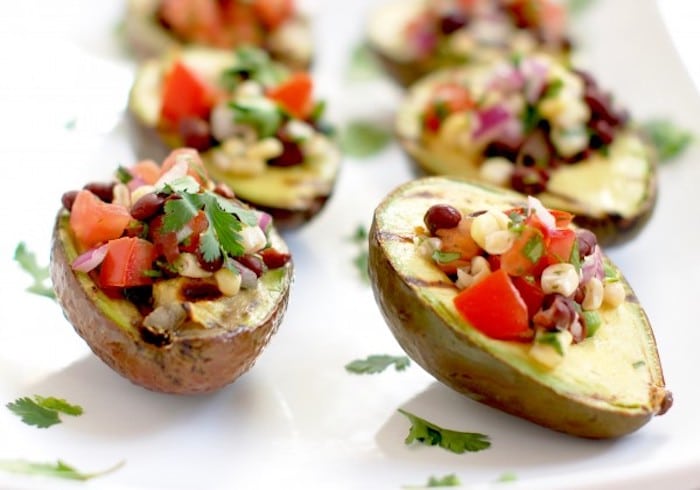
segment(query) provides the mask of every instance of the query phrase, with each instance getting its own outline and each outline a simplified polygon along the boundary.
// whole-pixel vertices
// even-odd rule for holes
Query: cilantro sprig
[[[163,232],[179,231],[202,210],[208,221],[208,227],[200,236],[200,251],[205,261],[210,262],[217,261],[224,253],[235,257],[245,254],[240,233],[244,223],[250,226],[257,225],[257,217],[254,211],[240,207],[220,195],[206,190],[202,191],[198,183],[189,175],[165,185],[163,192],[178,196],[180,199],[170,199],[165,202],[164,211]]]
[[[355,231],[349,238],[350,241],[357,245],[359,250],[353,259],[353,264],[357,269],[360,277],[363,282],[368,284],[370,281],[368,269],[368,263],[369,257],[367,240],[368,238],[368,233],[366,228],[362,225],[358,225],[355,230]]]
[[[453,487],[462,485],[460,481],[456,474],[452,473],[453,474],[448,474],[442,477],[430,476],[426,484],[422,485],[411,485],[402,487],[406,490],[414,490],[426,488],[449,487]]]
[[[29,250],[24,242],[20,242],[17,246],[14,253],[14,259],[20,266],[20,267],[32,277],[34,282],[26,290],[32,293],[52,299],[55,299],[55,294],[53,288],[47,281],[50,282],[49,267],[43,267],[38,265],[35,254]]]
[[[82,472],[61,460],[59,460],[55,463],[34,462],[21,459],[2,459],[0,462],[0,470],[11,473],[26,475],[43,476],[80,481],[86,481],[115,471],[124,465],[124,460],[111,467],[105,470],[89,473]]]
[[[373,374],[380,373],[387,369],[389,366],[394,365],[395,371],[404,371],[410,364],[410,360],[405,356],[394,356],[383,354],[381,355],[371,355],[364,359],[358,359],[348,363],[345,367],[346,371],[356,374]]]
[[[59,413],[74,416],[82,415],[83,411],[82,407],[68,403],[66,400],[54,397],[43,397],[35,394],[33,398],[27,397],[23,397],[7,404],[6,407],[15,414],[20,417],[24,423],[41,428],[46,428],[61,423]]]
[[[276,85],[282,81],[286,75],[286,69],[272,60],[267,52],[259,48],[248,46],[238,48],[235,52],[235,63],[223,73],[223,83],[228,89],[233,90],[241,82],[249,79],[254,80],[268,87]]]
[[[411,423],[408,435],[405,440],[406,445],[416,442],[433,446],[437,445],[449,451],[459,454],[466,452],[477,452],[489,448],[491,444],[488,436],[480,433],[462,432],[447,429],[434,424],[416,415],[402,409],[397,410],[408,418]]]
[[[688,131],[677,126],[671,121],[663,119],[653,119],[644,123],[642,127],[646,132],[657,151],[658,157],[661,162],[666,162],[680,155],[693,140],[693,135]]]
[[[377,155],[389,145],[392,139],[392,132],[376,122],[361,120],[351,121],[341,130],[339,137],[339,142],[342,152],[349,156],[359,158],[367,158]]]

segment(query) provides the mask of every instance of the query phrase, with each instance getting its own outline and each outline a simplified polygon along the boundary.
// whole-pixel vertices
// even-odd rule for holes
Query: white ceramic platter
[[[124,5],[116,0],[42,0],[34,2],[6,2],[0,21],[0,159],[3,171],[0,199],[0,307],[0,458],[50,462],[60,459],[86,472],[97,471],[124,460],[121,469],[83,484],[0,473],[1,488],[308,488],[389,489],[424,484],[429,477],[456,473],[465,488],[683,488],[700,487],[700,391],[698,387],[698,276],[700,149],[696,146],[660,170],[660,200],[652,221],[635,242],[609,252],[634,286],[653,324],[668,383],[676,398],[673,410],[631,435],[615,442],[582,440],[555,433],[473,402],[440,385],[414,364],[407,370],[363,377],[346,373],[345,363],[375,353],[402,354],[382,319],[369,287],[360,281],[351,260],[359,250],[349,239],[358,225],[369,226],[374,207],[386,193],[412,176],[406,160],[395,144],[370,160],[346,159],[338,187],[326,210],[304,229],[287,235],[297,270],[287,317],[255,368],[234,384],[210,396],[180,397],[149,393],[118,376],[92,355],[52,301],[24,292],[30,280],[12,259],[16,243],[24,240],[44,264],[48,262],[51,227],[63,192],[91,180],[106,179],[117,165],[135,161],[124,117],[125,102],[134,70],[133,61],[120,48],[118,29]],[[673,46],[665,26],[688,26],[695,2],[639,0],[599,0],[573,20],[580,64],[594,72],[640,120],[662,115],[700,135],[700,99]],[[311,6],[320,50],[314,72],[335,118],[341,122],[362,115],[389,120],[399,91],[385,81],[349,82],[344,78],[351,48],[362,38],[364,17],[375,1],[318,0]],[[489,434],[493,444],[487,451],[458,455],[433,447],[403,445],[410,424],[396,409],[404,408],[446,427]],[[84,407],[85,414],[45,430],[27,426],[3,406],[17,398],[34,394],[59,396]],[[677,32],[683,53],[692,57],[692,29]],[[516,482],[496,483],[503,474],[514,474]]]

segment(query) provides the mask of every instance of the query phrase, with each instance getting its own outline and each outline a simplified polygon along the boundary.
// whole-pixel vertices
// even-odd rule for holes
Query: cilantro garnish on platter
[[[412,425],[409,430],[409,433],[405,440],[406,445],[414,442],[418,442],[426,445],[439,446],[449,451],[459,454],[466,452],[477,452],[489,448],[491,444],[488,436],[480,433],[462,432],[446,429],[431,423],[424,419],[404,410],[400,409],[398,411],[408,418]]]
[[[348,363],[345,367],[346,371],[356,374],[373,374],[380,373],[387,369],[389,366],[394,365],[395,371],[404,371],[410,364],[410,360],[405,356],[377,355],[371,355],[364,359],[358,359]]]
[[[41,463],[18,459],[14,460],[4,460],[0,459],[0,470],[11,473],[26,475],[43,476],[80,481],[85,481],[115,471],[125,464],[123,461],[118,463],[112,467],[102,471],[90,473],[81,472],[75,468],[60,460],[55,463]]]
[[[20,417],[24,423],[41,428],[47,428],[55,424],[62,423],[58,413],[74,416],[82,415],[83,411],[82,407],[68,403],[66,400],[54,397],[43,397],[35,394],[33,398],[27,397],[22,397],[6,405],[8,409]]]
[[[55,300],[55,294],[52,286],[46,282],[50,280],[49,268],[39,266],[37,262],[35,254],[29,250],[24,242],[20,242],[17,246],[14,253],[14,260],[19,264],[21,268],[33,278],[34,283],[26,289],[29,292]]]
[[[189,176],[176,180],[165,186],[164,192],[176,195],[180,198],[167,200],[164,207],[165,213],[163,227],[163,232],[179,231],[202,210],[210,226],[200,235],[200,250],[205,261],[210,262],[217,261],[224,253],[235,257],[243,255],[245,251],[242,242],[242,237],[238,234],[242,229],[244,224],[251,226],[257,225],[257,217],[254,211],[236,205],[218,194],[208,191],[200,192],[200,187],[196,180]]]

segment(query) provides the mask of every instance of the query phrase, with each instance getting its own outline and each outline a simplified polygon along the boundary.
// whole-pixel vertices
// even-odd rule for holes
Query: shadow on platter
[[[161,432],[196,426],[206,432],[208,427],[214,427],[217,433],[227,427],[253,427],[261,425],[261,415],[265,426],[278,430],[283,429],[278,421],[275,396],[266,389],[265,379],[254,379],[254,374],[246,373],[234,383],[214,393],[199,395],[176,395],[153,392],[132,383],[109,368],[93,355],[87,355],[64,368],[37,382],[26,386],[23,390],[25,395],[55,396],[82,407],[84,412],[80,417],[60,416],[65,430],[89,434],[94,437],[121,439],[140,438]]]
[[[643,431],[615,440],[592,440],[579,438],[556,432],[484,405],[451,390],[438,382],[434,382],[426,389],[398,407],[443,428],[463,432],[471,432],[485,434],[491,442],[490,448],[474,453],[454,454],[437,446],[431,447],[416,442],[407,447],[404,443],[411,426],[410,420],[397,411],[390,416],[375,437],[378,447],[389,457],[415,463],[428,461],[450,463],[472,464],[481,468],[488,467],[501,468],[505,466],[511,471],[536,467],[541,468],[563,466],[569,464],[594,463],[596,459],[602,464],[632,464],[662,445],[656,436]]]

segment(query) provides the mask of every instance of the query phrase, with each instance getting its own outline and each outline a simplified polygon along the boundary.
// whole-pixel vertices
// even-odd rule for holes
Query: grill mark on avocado
[[[429,281],[415,276],[404,276],[405,282],[412,286],[423,287],[435,288],[446,289],[455,289],[455,287],[452,283],[444,281],[438,280]]]
[[[379,230],[377,234],[380,240],[378,241],[398,241],[408,243],[413,243],[413,236],[408,236],[383,230]]]

